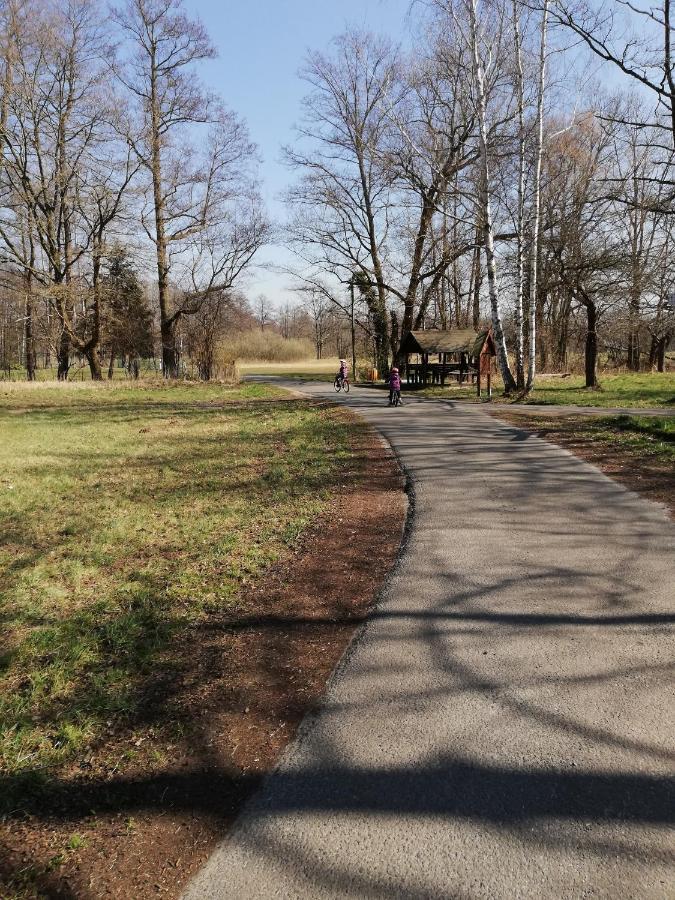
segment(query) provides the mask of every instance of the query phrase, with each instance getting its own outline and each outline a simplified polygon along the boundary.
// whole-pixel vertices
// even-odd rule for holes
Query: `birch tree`
[[[548,0],[544,0],[544,4],[541,17],[539,62],[537,94],[536,134],[532,200],[533,215],[532,220],[532,234],[530,254],[530,274],[529,285],[530,299],[528,341],[528,367],[526,388],[528,392],[533,388],[536,369],[536,335],[539,250],[539,239],[541,215],[541,172],[543,147],[544,102],[546,81],[546,57],[548,14]]]
[[[495,240],[491,196],[491,180],[489,159],[486,80],[483,57],[485,51],[484,38],[479,22],[477,0],[468,0],[469,26],[469,37],[473,61],[473,71],[476,111],[478,123],[480,156],[480,196],[481,214],[492,322],[493,336],[497,350],[497,358],[506,394],[516,389],[516,383],[510,368],[506,343],[502,322],[495,250]],[[487,47],[488,58],[495,49]]]
[[[522,49],[521,20],[521,12],[518,0],[512,0],[512,18],[513,24],[518,125],[517,211],[516,218],[517,243],[516,254],[516,288],[515,311],[516,337],[516,379],[517,387],[520,391],[525,388],[524,356],[524,311],[523,306],[525,259],[525,196],[526,162],[525,95],[525,80]]]

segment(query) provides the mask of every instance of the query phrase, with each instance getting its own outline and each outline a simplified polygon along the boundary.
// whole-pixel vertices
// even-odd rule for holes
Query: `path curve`
[[[675,527],[661,508],[636,496],[568,452],[488,416],[480,408],[411,400],[398,410],[385,408],[382,394],[356,388],[340,398],[388,438],[414,483],[414,513],[407,546],[376,610],[334,674],[321,712],[307,723],[278,768],[186,891],[185,900],[293,898],[453,898],[672,898],[675,894],[673,658]],[[326,385],[293,384],[308,394],[336,398]]]

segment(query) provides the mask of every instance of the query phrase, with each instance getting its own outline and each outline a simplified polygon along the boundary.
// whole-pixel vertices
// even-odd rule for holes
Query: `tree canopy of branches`
[[[108,314],[101,278],[111,249],[119,242],[134,248],[140,265],[145,265],[144,246],[149,244],[155,255],[155,280],[164,375],[176,376],[180,369],[175,331],[182,316],[196,315],[209,297],[233,289],[270,233],[257,189],[257,153],[243,121],[200,85],[195,66],[215,54],[202,23],[187,16],[180,0],[131,0],[111,15],[100,0],[4,0],[0,5],[0,49],[2,56],[0,111],[0,263],[23,283],[23,354],[29,379],[34,373],[36,325],[56,353],[59,378],[67,378],[73,354],[86,358],[93,378],[102,378],[101,347],[118,341],[104,330],[116,317]]]
[[[426,326],[491,326],[506,392],[531,390],[538,366],[567,366],[571,342],[582,351],[588,387],[596,387],[599,356],[623,360],[635,369],[659,358],[652,345],[656,331],[669,340],[664,248],[671,245],[667,220],[669,147],[658,138],[669,126],[669,48],[661,61],[638,66],[638,45],[633,45],[633,80],[642,71],[659,99],[647,133],[642,127],[639,99],[629,106],[621,95],[579,86],[574,107],[559,84],[589,63],[582,50],[565,45],[570,29],[600,56],[590,19],[554,0],[431,0],[414,8],[424,18],[413,50],[407,54],[376,35],[350,28],[334,40],[330,53],[310,53],[303,74],[308,86],[296,143],[285,152],[296,178],[288,194],[288,236],[299,261],[294,271],[300,283],[343,309],[348,289],[357,275],[376,338],[378,367],[385,372],[391,357],[401,362],[398,344],[405,331]],[[669,12],[648,14],[667,44]],[[645,53],[654,48],[655,30],[639,47]],[[509,348],[516,348],[514,373]]]

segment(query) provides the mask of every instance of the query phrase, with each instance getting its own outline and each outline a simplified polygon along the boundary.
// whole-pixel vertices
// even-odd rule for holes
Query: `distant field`
[[[314,359],[285,363],[258,361],[239,362],[237,365],[240,375],[244,376],[256,374],[260,375],[281,376],[306,380],[332,380],[339,367],[339,359],[336,357],[318,360]]]

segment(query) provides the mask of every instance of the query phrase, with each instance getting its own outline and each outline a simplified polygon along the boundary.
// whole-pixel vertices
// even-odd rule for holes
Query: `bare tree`
[[[624,280],[623,267],[624,250],[616,227],[616,204],[613,198],[606,196],[606,178],[612,165],[608,151],[612,144],[611,134],[594,114],[587,114],[570,130],[551,141],[547,149],[546,166],[546,189],[554,208],[543,239],[549,261],[546,287],[548,291],[561,291],[568,299],[570,310],[581,309],[585,317],[584,360],[586,388],[598,388],[597,371],[600,321],[622,301]]]
[[[664,135],[666,149],[671,152],[675,149],[675,82],[672,53],[673,30],[671,0],[661,0],[645,5],[629,2],[611,3],[588,0],[553,0],[550,8],[552,21],[568,29],[581,39],[596,56],[614,66],[630,79],[652,95],[654,103],[652,116],[648,118],[638,112],[634,124],[652,126]]]
[[[253,305],[254,312],[260,326],[261,331],[264,331],[266,326],[270,324],[273,320],[270,304],[265,294],[261,293],[256,298]]]
[[[497,274],[491,194],[491,183],[489,161],[488,134],[487,103],[488,96],[483,56],[486,51],[489,59],[499,55],[499,49],[485,45],[486,35],[479,22],[477,0],[469,0],[468,5],[476,107],[479,129],[480,165],[481,213],[492,318],[493,335],[497,349],[498,362],[506,393],[512,392],[517,386],[510,369],[506,344],[502,323]]]
[[[536,125],[536,137],[533,180],[532,215],[532,235],[530,253],[530,279],[529,284],[530,302],[528,338],[528,367],[526,388],[529,392],[534,385],[536,366],[536,344],[537,298],[539,267],[539,245],[541,214],[541,173],[543,150],[544,102],[546,83],[546,56],[549,0],[544,0],[541,16],[539,64],[538,72]]]
[[[87,357],[93,379],[102,377],[99,353],[101,330],[100,262],[107,228],[117,216],[122,198],[134,171],[128,158],[116,158],[110,124],[112,108],[101,90],[101,75],[108,47],[100,25],[100,8],[89,0],[72,0],[62,6],[33,11],[15,32],[16,51],[11,78],[6,78],[4,123],[2,127],[3,162],[2,169],[6,190],[0,221],[0,235],[6,259],[23,271],[26,288],[26,330],[32,336],[34,286],[39,285],[61,327],[57,350],[58,378],[67,378],[72,349]]]
[[[299,130],[299,145],[285,150],[289,164],[301,173],[301,181],[289,192],[288,201],[294,213],[290,226],[291,244],[302,259],[318,273],[329,273],[346,287],[355,271],[362,271],[375,289],[369,296],[370,310],[374,325],[378,366],[385,373],[388,367],[388,341],[386,257],[390,226],[389,215],[392,204],[390,179],[385,164],[384,152],[387,133],[391,127],[389,109],[399,89],[399,64],[393,49],[386,41],[354,31],[349,31],[334,40],[335,55],[331,58],[319,53],[310,54],[303,75],[311,89],[304,101],[304,120]]]
[[[269,235],[269,226],[261,210],[254,179],[256,152],[242,121],[199,85],[194,66],[216,54],[202,23],[185,15],[181,0],[131,0],[114,15],[132,51],[116,65],[117,76],[135,105],[136,117],[130,121],[125,134],[147,176],[147,203],[140,214],[143,228],[156,251],[163,371],[167,377],[178,375],[180,361],[174,333],[181,316],[195,314],[209,295],[230,290]],[[206,129],[198,152],[195,130]]]

